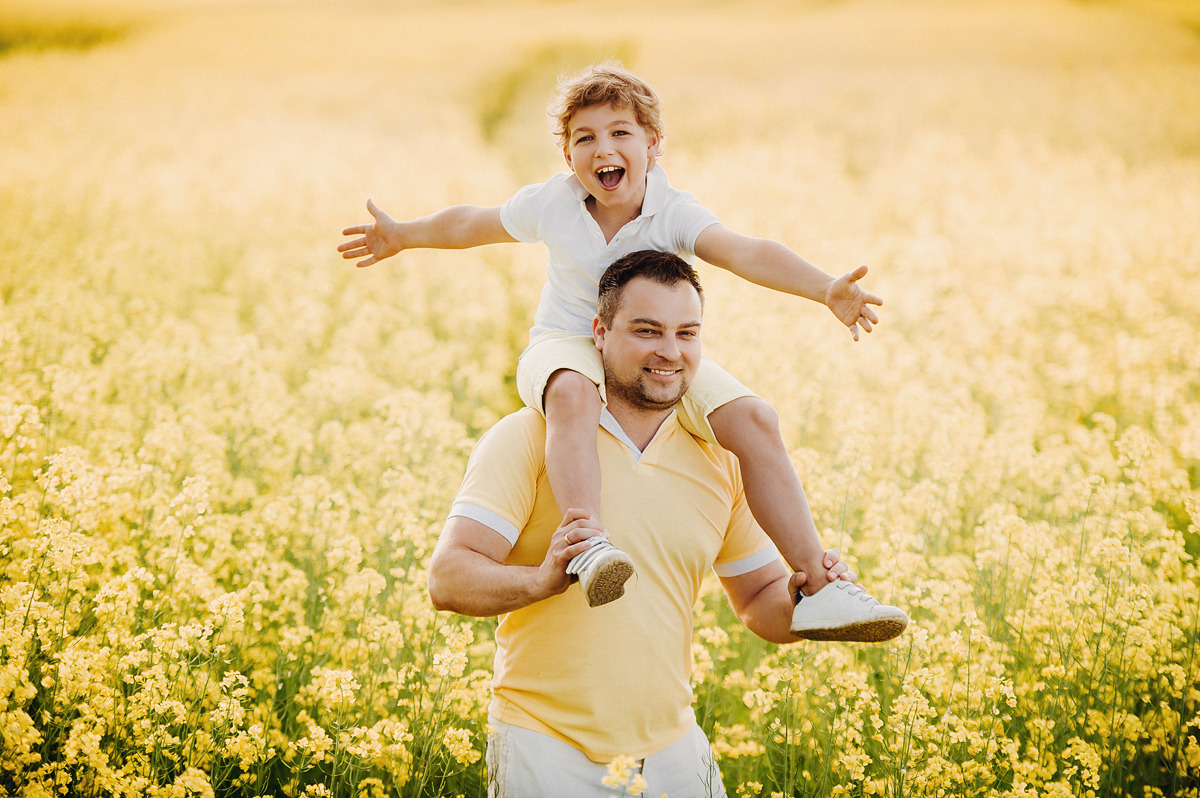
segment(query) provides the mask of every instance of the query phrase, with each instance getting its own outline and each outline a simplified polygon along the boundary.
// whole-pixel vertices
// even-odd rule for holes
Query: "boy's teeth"
[[[597,178],[601,184],[608,188],[615,186],[620,180],[625,170],[615,166],[608,166],[597,170]]]

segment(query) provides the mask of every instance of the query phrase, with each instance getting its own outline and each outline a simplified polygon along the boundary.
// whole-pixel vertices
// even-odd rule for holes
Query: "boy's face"
[[[568,126],[569,136],[564,152],[568,164],[595,200],[607,208],[627,208],[635,214],[639,212],[645,192],[647,173],[654,164],[660,149],[660,136],[641,127],[632,108],[607,104],[584,107],[574,114]]]

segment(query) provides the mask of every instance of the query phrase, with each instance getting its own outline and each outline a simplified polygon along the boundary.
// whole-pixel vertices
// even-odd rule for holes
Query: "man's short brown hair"
[[[697,291],[703,307],[704,294],[697,274],[693,267],[674,253],[655,250],[641,250],[623,256],[608,267],[600,278],[598,291],[597,314],[605,327],[610,327],[618,309],[625,286],[636,277],[643,277],[671,288],[681,282],[687,282]]]

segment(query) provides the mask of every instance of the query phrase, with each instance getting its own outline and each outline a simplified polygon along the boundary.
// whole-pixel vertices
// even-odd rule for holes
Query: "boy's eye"
[[[576,144],[586,143],[592,139],[592,136],[588,135],[579,136],[576,140]]]

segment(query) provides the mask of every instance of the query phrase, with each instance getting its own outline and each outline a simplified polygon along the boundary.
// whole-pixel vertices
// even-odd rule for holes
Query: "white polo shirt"
[[[678,741],[695,724],[690,683],[693,612],[705,574],[711,569],[721,576],[739,576],[776,561],[779,555],[746,506],[737,460],[732,455],[685,432],[673,412],[643,452],[637,449],[606,410],[597,437],[604,483],[602,513],[613,542],[631,556],[637,570],[620,599],[592,609],[578,587],[502,616],[496,632],[497,648],[490,715],[501,722],[549,735],[582,750],[592,761],[607,762],[622,754],[641,759]],[[513,543],[507,564],[536,565],[543,561],[551,537],[561,519],[544,470],[545,420],[527,407],[504,418],[477,443],[451,515],[473,518]]]
[[[547,279],[530,334],[531,341],[546,330],[560,330],[589,336],[597,305],[598,281],[607,267],[627,253],[648,249],[672,252],[692,263],[696,238],[704,228],[720,221],[717,216],[699,203],[692,194],[672,188],[660,166],[655,165],[647,175],[647,187],[640,216],[623,226],[610,242],[605,242],[604,235],[584,203],[590,195],[572,171],[559,173],[546,182],[524,187],[501,207],[501,222],[508,233],[519,241],[530,243],[541,241],[548,246]]]

